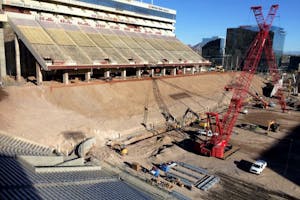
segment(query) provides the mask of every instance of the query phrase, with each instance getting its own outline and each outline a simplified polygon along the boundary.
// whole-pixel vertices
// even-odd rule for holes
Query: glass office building
[[[226,57],[228,61],[225,67],[228,69],[239,69],[243,62],[247,53],[249,47],[256,36],[259,30],[257,26],[243,26],[236,28],[231,28],[227,29],[226,44],[225,51]],[[275,54],[276,60],[277,65],[280,66],[280,60],[283,53],[284,42],[286,33],[283,28],[272,26],[270,32],[270,37],[272,41],[273,46],[273,50]],[[268,68],[265,58],[264,54],[263,54],[258,70],[261,71],[266,71]]]
[[[224,38],[219,37],[215,36],[217,37],[208,38],[204,38],[201,43],[202,47],[202,51],[201,49],[202,55],[202,56],[212,62],[212,65],[216,66],[217,65],[222,65],[224,52],[225,45],[225,41]]]

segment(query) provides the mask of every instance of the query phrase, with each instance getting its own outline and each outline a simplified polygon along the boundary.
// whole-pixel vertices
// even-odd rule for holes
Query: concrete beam
[[[85,75],[85,81],[88,82],[91,80],[91,72],[86,72]]]
[[[165,76],[166,74],[166,69],[164,68],[162,68],[161,73],[162,76]]]
[[[101,166],[66,166],[62,167],[60,166],[58,167],[36,167],[35,170],[36,173],[51,173],[68,172],[73,172],[90,171],[98,171],[102,169]]]
[[[64,160],[63,156],[28,156],[20,155],[22,156],[18,156],[17,159],[18,160],[23,163],[25,162],[26,163],[30,165],[35,167],[42,166],[54,166],[60,164],[64,162]]]
[[[63,83],[67,85],[68,83],[69,85],[69,75],[66,71],[63,75]]]
[[[121,77],[125,79],[127,75],[126,73],[127,73],[126,69],[123,69],[121,73]]]
[[[19,42],[17,37],[15,34],[14,44],[15,42],[15,53],[16,69],[16,80],[19,81],[21,80],[21,70],[20,57],[20,53]]]
[[[39,63],[36,62],[36,77],[37,83],[38,85],[42,84],[43,80],[43,77],[41,72],[41,68],[39,64]]]
[[[6,70],[6,66],[5,49],[4,37],[3,28],[3,23],[1,23],[0,26],[0,81],[1,79],[1,78],[6,76],[7,74]]]

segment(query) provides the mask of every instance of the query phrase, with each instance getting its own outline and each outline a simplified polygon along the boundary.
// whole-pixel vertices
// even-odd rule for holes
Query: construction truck
[[[221,66],[216,66],[215,69],[215,71],[220,72],[224,72],[225,71],[223,67],[224,66],[219,65]]]

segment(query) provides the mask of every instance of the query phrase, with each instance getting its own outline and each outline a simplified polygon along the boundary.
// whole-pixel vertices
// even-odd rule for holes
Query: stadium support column
[[[21,80],[21,72],[20,57],[20,53],[19,42],[17,37],[15,34],[14,44],[15,42],[15,53],[16,69],[16,80],[19,81]]]
[[[126,69],[123,69],[121,73],[121,77],[124,79],[126,79]]]
[[[137,78],[141,78],[141,69],[139,68],[136,69],[136,74]]]
[[[172,75],[175,76],[176,76],[177,73],[176,70],[177,72],[176,68],[173,68],[172,71]]]
[[[5,54],[4,41],[3,24],[4,23],[0,22],[0,81],[1,79],[1,78],[6,76],[7,75],[6,72],[6,63]]]
[[[154,77],[155,76],[155,72],[154,69],[151,69],[151,77]]]
[[[183,75],[187,74],[186,73],[186,67],[183,67]]]
[[[165,76],[166,74],[166,68],[162,68],[161,73],[162,76]]]
[[[66,71],[63,75],[63,83],[67,85],[68,83],[69,85],[69,75]]]
[[[36,61],[36,75],[37,85],[43,84],[42,83],[43,79],[40,66]]]
[[[192,67],[191,70],[191,74],[195,74],[195,67]]]
[[[90,72],[86,72],[85,75],[85,81],[88,82],[91,80],[91,72],[89,71]]]
[[[109,78],[110,76],[110,70],[109,69],[105,71],[104,74],[104,78]]]

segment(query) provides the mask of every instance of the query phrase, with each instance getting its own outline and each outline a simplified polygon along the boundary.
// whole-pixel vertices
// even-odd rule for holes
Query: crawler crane
[[[227,111],[220,119],[219,113],[209,112],[207,114],[207,119],[213,132],[213,136],[209,140],[196,142],[195,150],[202,154],[219,158],[224,158],[224,155],[229,146],[229,142],[232,132],[235,123],[242,107],[242,104],[249,90],[250,85],[257,68],[263,52],[264,50],[273,83],[277,83],[280,78],[275,60],[274,54],[272,48],[272,41],[269,35],[270,29],[278,8],[278,5],[272,5],[266,19],[264,19],[261,6],[257,6],[251,7],[254,13],[259,29],[258,33],[250,47],[244,63],[243,70],[236,81],[237,88],[233,88],[233,95]],[[276,95],[283,111],[286,109],[285,101],[282,90],[279,89]]]

